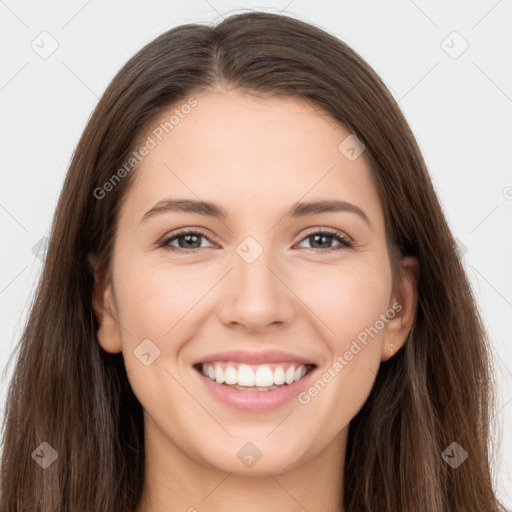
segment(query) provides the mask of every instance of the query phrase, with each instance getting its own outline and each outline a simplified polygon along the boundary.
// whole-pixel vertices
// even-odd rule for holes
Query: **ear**
[[[419,274],[419,264],[417,259],[411,256],[408,256],[402,259],[398,272],[397,279],[389,308],[395,313],[392,319],[388,314],[389,321],[386,326],[383,343],[381,360],[386,361],[398,352],[405,342],[414,322],[417,307],[418,295],[417,287]]]
[[[99,323],[99,328],[96,334],[99,344],[105,351],[113,354],[121,352],[122,348],[120,333],[119,323],[117,319],[117,312],[111,280],[107,280],[104,275],[100,274],[96,268],[97,259],[95,255],[89,255],[89,261],[94,273],[95,283],[93,293],[93,308]]]

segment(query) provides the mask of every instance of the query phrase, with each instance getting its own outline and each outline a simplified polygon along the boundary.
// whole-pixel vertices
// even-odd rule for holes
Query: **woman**
[[[492,488],[489,428],[493,402],[489,345],[456,248],[414,137],[393,98],[372,69],[344,43],[316,27],[285,16],[256,12],[231,16],[215,27],[191,24],[174,28],[147,45],[122,68],[102,97],[76,149],[57,207],[44,271],[23,337],[5,411],[1,510],[108,511],[240,510],[429,511],[504,510]]]

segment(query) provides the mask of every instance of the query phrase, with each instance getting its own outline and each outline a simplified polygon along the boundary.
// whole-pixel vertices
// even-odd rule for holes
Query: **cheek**
[[[131,387],[143,407],[154,417],[161,415],[171,417],[177,407],[186,407],[190,399],[179,384],[179,372],[175,367],[175,362],[181,348],[187,341],[190,327],[186,320],[193,317],[193,307],[204,294],[204,280],[194,277],[194,272],[184,272],[174,268],[150,265],[134,258],[133,260],[126,259],[116,276],[116,294],[118,310],[120,317],[124,361]],[[145,353],[149,353],[147,366],[143,361]]]
[[[338,344],[343,344],[348,340],[355,337],[366,328],[373,326],[381,314],[385,313],[388,306],[391,292],[391,275],[386,266],[377,262],[365,264],[343,265],[332,266],[319,272],[302,283],[300,290],[300,296],[317,317],[320,318]]]
[[[119,309],[122,313],[128,329],[134,336],[152,338],[162,343],[171,338],[174,327],[200,299],[205,292],[206,283],[210,281],[207,277],[190,270],[186,271],[181,267],[166,267],[150,265],[141,261],[134,260],[132,264],[128,264],[118,278],[117,293],[119,300]]]
[[[299,398],[300,403],[311,410],[314,417],[328,418],[323,427],[323,434],[335,436],[341,425],[347,425],[360,409],[371,391],[379,367],[381,355],[381,337],[384,331],[380,315],[385,314],[388,308],[391,291],[391,274],[384,265],[375,264],[339,269],[335,272],[331,271],[329,292],[321,294],[318,287],[309,297],[310,301],[323,314],[319,314],[332,331],[324,338],[330,354],[316,381]]]

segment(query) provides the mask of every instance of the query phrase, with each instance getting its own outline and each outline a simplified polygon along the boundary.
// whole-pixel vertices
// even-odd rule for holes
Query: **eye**
[[[187,250],[202,249],[200,239],[202,238],[209,240],[203,232],[198,230],[197,231],[189,230],[184,230],[170,236],[166,238],[160,242],[159,246],[171,250],[191,252]],[[178,241],[178,247],[172,245],[170,244],[175,241]],[[180,243],[180,239],[184,241],[183,243]]]
[[[201,230],[182,230],[167,237],[160,242],[158,246],[166,249],[181,252],[192,252],[206,248],[201,245],[201,239],[210,240]],[[312,247],[311,250],[319,250],[322,252],[331,252],[345,248],[349,248],[353,247],[353,243],[340,232],[336,230],[326,229],[319,230],[318,228],[308,232],[301,242],[307,240],[313,240],[313,244],[318,244],[322,247]],[[333,239],[340,243],[338,246],[333,248],[331,247],[332,243],[327,242],[328,239]],[[178,241],[178,246],[171,244]]]
[[[308,232],[303,240],[312,240],[314,245],[318,244],[322,250],[321,252],[329,252],[339,250],[345,248],[349,248],[353,247],[353,243],[345,236],[340,232],[336,230],[326,229],[314,230]],[[327,242],[330,239],[334,239],[340,243],[337,247],[331,247],[332,243]],[[318,249],[318,247],[312,247],[312,251]],[[326,247],[327,244],[330,247]]]

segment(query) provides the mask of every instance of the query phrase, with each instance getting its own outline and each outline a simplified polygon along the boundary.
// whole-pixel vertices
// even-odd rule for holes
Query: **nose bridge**
[[[233,262],[234,268],[234,278],[237,283],[236,287],[240,293],[246,294],[249,291],[249,296],[239,297],[244,300],[251,299],[256,302],[263,298],[269,304],[278,292],[277,289],[276,277],[270,269],[276,266],[276,260],[273,249],[270,245],[271,236],[255,235],[249,235],[240,242],[235,250],[236,255]]]
[[[233,258],[233,266],[223,307],[223,320],[229,322],[235,322],[254,327],[263,327],[274,322],[281,322],[288,320],[293,308],[289,298],[290,292],[277,276],[279,275],[276,253],[270,245],[272,237],[268,236],[249,235],[236,246]]]

